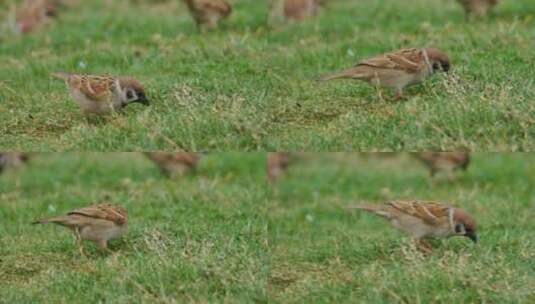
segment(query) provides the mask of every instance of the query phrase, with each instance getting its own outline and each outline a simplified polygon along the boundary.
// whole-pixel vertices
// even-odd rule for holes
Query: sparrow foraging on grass
[[[56,17],[60,1],[58,0],[26,0],[16,12],[15,23],[15,31],[18,33],[26,34],[36,29],[45,24],[50,22],[51,18]]]
[[[82,240],[92,241],[100,250],[110,252],[107,246],[108,241],[121,237],[126,232],[127,226],[127,213],[126,209],[120,206],[105,203],[105,204],[92,205],[84,208],[74,210],[64,215],[56,217],[42,219],[34,222],[31,224],[44,224],[53,223],[67,228],[73,231],[75,235],[76,244],[81,255],[84,255]]]
[[[318,81],[327,81],[335,79],[358,79],[369,83],[377,88],[379,96],[382,100],[381,87],[389,88],[394,90],[396,94],[394,99],[398,100],[402,98],[404,87],[420,83],[435,73],[441,71],[448,72],[450,69],[450,62],[448,56],[440,50],[433,48],[414,48],[412,49],[404,49],[397,51],[380,55],[363,60],[353,67],[339,72],[325,75],[320,77]]]
[[[59,72],[50,74],[54,77],[64,80],[72,96],[80,107],[81,111],[85,114],[94,114],[98,115],[107,114],[120,111],[129,104],[137,102],[146,105],[150,105],[146,96],[144,88],[139,81],[130,77],[121,77],[85,75]]]
[[[201,155],[196,153],[182,152],[173,153],[161,152],[146,152],[145,155],[159,167],[161,171],[165,176],[173,178],[182,176],[189,172],[193,171],[196,167],[201,158]]]
[[[201,31],[215,29],[220,21],[221,20],[228,17],[232,13],[232,9],[231,5],[224,0],[183,0],[186,4],[191,14],[197,25]]]
[[[425,164],[429,168],[431,177],[434,177],[437,172],[444,171],[450,173],[456,170],[460,170],[466,171],[470,162],[470,154],[467,152],[422,152],[411,154]]]
[[[476,222],[469,214],[462,210],[451,206],[435,202],[419,201],[415,200],[413,201],[395,201],[378,205],[351,206],[350,209],[357,209],[366,211],[382,217],[389,221],[393,227],[407,234],[416,240],[421,249],[425,251],[431,251],[430,245],[423,240],[427,238],[445,238],[453,236],[464,236],[476,243],[478,239],[477,232]]]
[[[321,3],[320,0],[270,0],[270,17],[273,21],[274,19],[279,20],[302,21],[310,17],[317,15],[319,11]]]
[[[21,166],[29,160],[29,156],[27,153],[13,152],[0,152],[0,172],[1,174],[3,170],[11,168],[17,168]]]
[[[498,4],[498,0],[456,0],[464,9],[466,14],[466,18],[469,19],[474,17],[478,18],[486,16],[489,11]]]
[[[267,170],[267,177],[269,182],[275,182],[286,170],[290,164],[290,154],[285,152],[270,152],[267,156],[267,160],[266,164]]]

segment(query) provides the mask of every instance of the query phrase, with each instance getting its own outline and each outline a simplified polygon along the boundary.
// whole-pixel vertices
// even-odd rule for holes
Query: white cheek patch
[[[453,208],[449,208],[448,212],[448,216],[450,227],[453,230],[451,231],[455,231],[455,227],[453,219],[454,217],[454,210]]]
[[[429,58],[426,50],[424,49],[423,48],[422,52],[426,66],[428,70],[429,74],[433,74],[433,69],[429,60]]]

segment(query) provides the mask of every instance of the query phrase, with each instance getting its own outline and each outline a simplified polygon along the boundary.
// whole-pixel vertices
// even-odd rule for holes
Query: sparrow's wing
[[[72,75],[68,81],[70,86],[78,90],[82,93],[89,99],[96,101],[108,101],[112,95],[116,90],[116,81],[114,78],[106,76],[75,75]]]
[[[201,8],[199,9],[209,11],[215,11],[224,16],[228,15],[232,12],[232,8],[230,4],[223,0],[210,0],[206,1],[207,0],[200,2]]]
[[[421,219],[425,222],[429,224],[434,225],[448,220],[449,212],[450,207],[443,205],[439,203],[432,202],[410,201],[395,201],[388,203],[391,207],[403,213],[405,213]]]
[[[390,69],[401,70],[405,71],[409,73],[414,73],[418,71],[422,68],[422,63],[421,52],[417,49],[406,49],[399,51],[378,56],[366,59],[358,63],[356,66],[368,66],[381,69]]]
[[[118,206],[114,206],[110,204],[100,204],[98,205],[93,205],[72,211],[67,214],[70,215],[81,215],[94,218],[108,220],[120,225],[126,223],[127,219],[127,215],[126,210],[122,207]]]

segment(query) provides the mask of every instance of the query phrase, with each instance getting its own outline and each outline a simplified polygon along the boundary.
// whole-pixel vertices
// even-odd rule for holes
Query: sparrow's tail
[[[369,212],[375,212],[381,209],[380,206],[374,205],[354,205],[350,206],[347,206],[347,209],[351,209],[349,210],[356,209],[361,210]]]
[[[354,206],[348,206],[347,209],[356,209],[361,210],[372,213],[385,218],[390,218],[390,213],[384,210],[382,205],[356,205]]]
[[[350,69],[349,69],[337,72],[326,74],[318,77],[317,80],[321,82],[326,81],[334,80],[336,79],[359,78],[359,74],[352,68]]]
[[[65,217],[64,216],[60,216],[58,217],[46,218],[37,220],[31,223],[32,225],[41,224],[55,223],[60,225],[65,221]]]
[[[63,72],[54,72],[50,74],[53,77],[67,81],[72,74],[71,73]]]

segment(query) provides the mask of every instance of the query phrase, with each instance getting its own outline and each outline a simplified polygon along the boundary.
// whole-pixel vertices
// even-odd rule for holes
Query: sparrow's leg
[[[97,247],[102,251],[111,254],[113,254],[113,250],[112,252],[107,246],[107,241],[105,240],[101,240],[97,242],[96,243]]]
[[[427,242],[425,240],[419,239],[417,240],[416,241],[416,245],[419,250],[423,253],[425,254],[429,254],[432,253],[433,249],[431,245]]]
[[[76,247],[77,247],[80,254],[80,255],[85,257],[86,256],[83,249],[82,240],[78,227],[77,226],[74,230],[76,242]]]
[[[400,101],[403,97],[403,90],[401,88],[397,88],[399,89],[396,89],[396,93],[394,99],[394,101]]]

